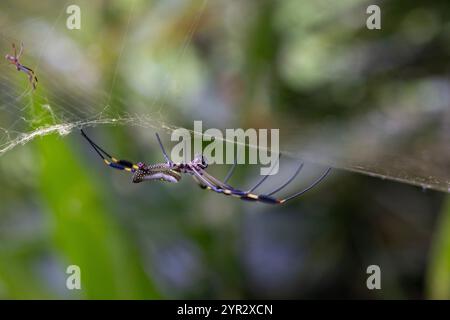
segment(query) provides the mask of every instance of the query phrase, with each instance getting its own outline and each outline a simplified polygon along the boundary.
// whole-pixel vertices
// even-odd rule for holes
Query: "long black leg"
[[[331,167],[330,167],[315,181],[309,186],[303,190],[292,195],[284,199],[280,200],[280,203],[284,203],[297,197],[300,196],[316,186],[318,184],[328,175],[331,170]]]
[[[194,180],[199,186],[199,187],[203,189],[207,188],[207,186],[200,181],[194,174],[192,177]]]
[[[235,169],[237,165],[238,153],[236,153],[236,157],[234,157],[234,162],[232,166],[226,175],[223,181],[226,184],[233,174]],[[237,148],[237,152],[239,149],[240,148]]]
[[[167,163],[172,163],[172,162],[168,156],[165,150],[158,133],[155,133],[160,147],[162,151],[164,157]]]
[[[247,189],[247,193],[253,192],[256,188],[262,184],[269,176],[270,175],[266,175],[252,187],[248,190]]]
[[[127,160],[118,160],[113,157],[108,153],[100,147],[87,136],[83,130],[83,129],[79,130],[81,131],[82,136],[86,139],[96,152],[103,160],[105,164],[113,168],[121,170],[126,170],[131,171],[136,169],[136,165],[135,165],[131,162]],[[105,158],[106,157],[110,158],[109,159],[109,160]]]
[[[234,163],[228,172],[223,182],[226,183],[227,183],[227,182],[231,177],[234,172],[235,169],[237,164],[236,159],[235,159]]]
[[[304,165],[305,164],[301,163],[292,177],[291,177],[282,185],[278,188],[271,192],[265,195],[270,196],[280,191],[292,182],[296,177],[302,169]]]
[[[281,158],[281,154],[280,152],[278,159],[277,157],[277,161],[275,165],[271,167],[271,168],[268,175],[266,175],[258,182],[252,187],[247,191],[247,193],[251,193],[252,192],[258,187],[268,178],[270,174],[273,170],[274,169],[276,164],[278,163],[280,158]]]
[[[19,69],[25,72],[28,76],[29,81],[32,85],[34,90],[35,89],[36,89],[38,81],[37,77],[32,69],[22,65],[19,65]]]
[[[193,166],[189,165],[188,165],[189,167],[192,171],[197,179],[206,186],[210,188],[212,190],[218,193],[223,193],[223,189],[219,188],[203,177]]]
[[[223,181],[223,183],[227,184],[228,181],[231,177],[232,176],[237,165],[237,159],[239,156],[239,154],[237,152],[235,159],[234,157],[234,162],[232,166],[226,175]],[[239,151],[239,148],[237,148],[237,151]],[[245,154],[245,151],[244,152]]]
[[[100,147],[88,137],[85,133],[83,129],[80,129],[81,133],[85,139],[89,142],[94,149],[96,149],[97,153],[100,153],[100,151],[105,155],[110,158],[112,158],[112,156]],[[101,156],[103,158],[104,158],[102,154]]]
[[[206,172],[207,171],[202,170],[202,171],[200,174],[208,180],[221,188],[226,189],[230,189],[230,190],[234,189],[234,188],[227,184],[223,182]]]

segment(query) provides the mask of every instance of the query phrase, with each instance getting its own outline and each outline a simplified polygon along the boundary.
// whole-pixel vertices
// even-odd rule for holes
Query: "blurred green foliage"
[[[154,298],[159,297],[153,286],[145,276],[136,250],[129,242],[121,229],[109,214],[114,208],[114,198],[109,194],[104,193],[105,188],[85,171],[86,166],[64,141],[55,137],[49,137],[38,144],[38,152],[41,156],[41,179],[40,192],[54,224],[54,242],[66,261],[79,266],[82,271],[83,297],[97,299],[133,299]],[[55,172],[66,172],[62,175],[56,175]]]
[[[430,256],[430,264],[427,275],[428,285],[428,296],[433,299],[450,299],[450,201],[447,196],[447,199],[437,223],[437,228],[434,237],[433,245]]]

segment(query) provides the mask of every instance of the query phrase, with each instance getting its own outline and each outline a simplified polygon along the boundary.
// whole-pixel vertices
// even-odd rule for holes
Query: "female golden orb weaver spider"
[[[18,54],[17,55],[17,50],[15,45],[13,42],[12,46],[14,55],[6,54],[5,59],[11,63],[12,64],[16,66],[17,71],[21,71],[27,74],[28,76],[29,81],[33,88],[33,90],[35,90],[37,86],[38,80],[33,70],[21,64],[19,59],[22,55],[23,51],[23,43],[22,43]]]
[[[258,201],[270,204],[282,204],[302,195],[314,187],[324,179],[332,169],[328,167],[321,176],[304,189],[285,198],[280,199],[272,196],[282,190],[294,180],[303,167],[303,163],[300,164],[293,175],[283,184],[269,193],[265,194],[256,194],[252,192],[261,185],[270,175],[265,175],[252,187],[245,191],[234,188],[227,183],[233,173],[237,163],[235,162],[222,182],[205,171],[208,166],[206,159],[201,155],[196,155],[192,161],[184,163],[175,163],[169,158],[157,133],[156,136],[164,158],[167,162],[148,165],[141,162],[135,164],[127,160],[118,160],[105,151],[89,138],[81,128],[81,135],[86,139],[96,152],[102,159],[106,165],[119,170],[124,170],[133,173],[133,182],[138,183],[149,180],[158,180],[173,183],[177,183],[181,178],[183,173],[191,175],[201,188],[211,190],[217,193],[234,196],[247,201]]]

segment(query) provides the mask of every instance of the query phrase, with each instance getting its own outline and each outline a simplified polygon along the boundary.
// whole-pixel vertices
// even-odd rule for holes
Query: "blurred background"
[[[387,1],[344,0],[340,1],[266,0],[231,1],[221,0],[44,1],[2,0],[0,6],[0,47],[3,55],[12,54],[11,43],[25,43],[21,63],[34,69],[40,82],[33,93],[25,75],[2,58],[0,65],[0,271],[0,299],[20,299],[317,298],[420,299],[450,299],[450,173],[450,103],[450,2],[442,0],[430,2],[405,0]],[[298,161],[306,161],[305,170],[285,194],[299,190],[328,165],[334,168],[328,180],[301,198],[279,207],[241,201],[199,189],[188,176],[176,185],[155,182],[133,185],[128,174],[107,168],[79,134],[81,126],[99,144],[118,158],[151,163],[163,160],[153,135],[159,131],[167,148],[171,146],[169,131],[180,126],[193,130],[193,120],[202,120],[204,128],[279,128],[281,150],[288,155],[281,163],[279,176],[270,178],[260,192],[273,189],[291,174]],[[230,184],[244,189],[258,179],[258,165],[239,165]],[[366,29],[367,9],[372,3],[381,6],[381,30]],[[67,266],[80,265],[82,290],[66,289]],[[381,290],[367,290],[367,266],[375,264],[381,267]],[[67,29],[67,6],[76,4],[81,8],[81,30]],[[219,178],[225,176],[229,165],[211,165],[210,172]]]

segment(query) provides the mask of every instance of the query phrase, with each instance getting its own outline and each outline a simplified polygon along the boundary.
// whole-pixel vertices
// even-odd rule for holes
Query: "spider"
[[[157,133],[156,137],[166,162],[148,165],[141,162],[135,164],[127,160],[119,160],[109,154],[100,147],[87,136],[85,132],[81,129],[82,136],[86,139],[96,152],[103,160],[106,165],[119,170],[124,170],[133,173],[133,183],[138,183],[149,180],[158,180],[173,183],[177,183],[182,177],[182,173],[191,175],[198,184],[203,189],[211,190],[217,193],[234,196],[249,201],[259,201],[263,203],[274,204],[282,204],[302,195],[314,187],[324,179],[332,169],[328,167],[320,177],[304,189],[285,198],[280,199],[272,196],[276,193],[282,190],[295,179],[303,167],[303,163],[300,163],[295,172],[285,183],[269,193],[265,194],[256,194],[252,192],[261,185],[270,175],[265,175],[252,187],[245,191],[234,188],[227,183],[233,173],[236,166],[236,161],[232,166],[222,182],[205,171],[208,165],[204,155],[196,155],[192,161],[184,163],[175,163],[169,158]]]
[[[28,76],[29,81],[31,84],[33,88],[33,90],[35,90],[37,86],[38,80],[33,70],[21,64],[19,60],[22,55],[23,51],[23,42],[21,45],[20,49],[19,54],[17,54],[17,50],[15,45],[13,42],[12,46],[14,54],[13,55],[7,54],[4,58],[10,62],[10,63],[15,65],[17,69],[17,71],[21,71],[27,74]]]

